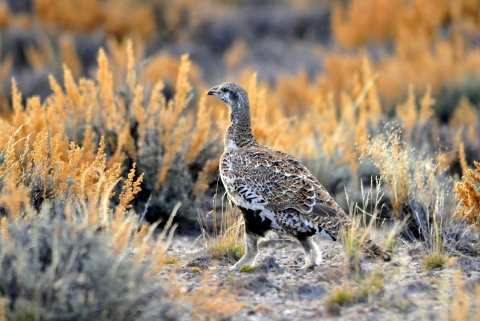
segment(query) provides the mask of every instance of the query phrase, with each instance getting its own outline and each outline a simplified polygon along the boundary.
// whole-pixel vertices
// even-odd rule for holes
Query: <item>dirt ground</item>
[[[448,267],[442,269],[424,270],[423,259],[426,254],[419,244],[399,243],[394,251],[390,262],[372,259],[362,259],[361,264],[366,279],[374,272],[374,278],[383,278],[384,282],[379,292],[368,295],[351,303],[343,305],[329,303],[328,299],[335,290],[344,286],[354,288],[358,285],[357,281],[349,281],[346,275],[344,250],[340,243],[328,241],[318,235],[317,241],[323,253],[323,263],[312,270],[305,271],[297,269],[302,265],[303,254],[299,245],[294,242],[286,240],[271,240],[261,245],[255,271],[244,273],[228,271],[232,263],[228,259],[211,261],[206,254],[202,245],[202,239],[178,236],[174,240],[168,254],[179,259],[175,265],[169,265],[168,269],[177,268],[176,282],[182,283],[183,291],[191,291],[205,281],[205,273],[211,275],[212,283],[217,281],[221,289],[225,288],[243,304],[243,308],[233,316],[233,320],[411,320],[448,320],[452,305],[463,303],[454,302],[460,295],[474,296],[476,286],[480,286],[480,259],[466,256],[450,257]],[[454,284],[454,275],[461,276],[461,285]],[[471,305],[471,315],[475,315],[474,306],[479,302],[466,302]],[[473,320],[469,317],[465,320]]]

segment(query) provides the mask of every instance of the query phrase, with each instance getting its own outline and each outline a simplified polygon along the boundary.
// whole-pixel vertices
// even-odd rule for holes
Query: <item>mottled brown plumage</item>
[[[258,252],[257,245],[258,238],[265,236],[268,231],[272,231],[295,238],[301,243],[306,255],[304,268],[309,268],[320,260],[318,251],[312,238],[313,234],[324,234],[336,240],[340,231],[349,227],[351,220],[326,190],[303,164],[292,156],[280,151],[269,148],[258,143],[252,135],[249,102],[247,92],[240,86],[234,83],[224,83],[209,90],[208,94],[218,96],[231,108],[231,123],[227,130],[224,141],[225,149],[220,161],[220,174],[228,195],[232,202],[239,207],[245,220],[247,250],[245,256],[231,268],[237,269],[244,265],[252,265]],[[387,260],[391,257],[371,240],[366,240],[364,246],[366,250]]]

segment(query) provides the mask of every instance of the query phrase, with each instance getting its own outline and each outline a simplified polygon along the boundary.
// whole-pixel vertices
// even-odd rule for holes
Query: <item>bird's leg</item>
[[[230,268],[230,270],[238,270],[243,266],[247,265],[249,266],[253,266],[254,264],[255,258],[257,257],[258,253],[258,236],[250,232],[246,227],[245,231],[246,247],[246,251],[244,255],[235,265]]]
[[[321,265],[323,260],[322,257],[322,253],[319,248],[317,243],[315,241],[313,235],[306,240],[309,242],[313,252],[312,251],[314,262],[317,265]]]
[[[313,237],[309,236],[311,237],[299,238],[298,240],[304,251],[305,255],[305,265],[301,268],[300,269],[304,270],[312,268],[317,264],[320,264],[321,260],[321,254],[316,243],[314,241]]]

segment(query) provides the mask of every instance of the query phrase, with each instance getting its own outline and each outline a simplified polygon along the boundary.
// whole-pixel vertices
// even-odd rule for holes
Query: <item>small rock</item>
[[[342,267],[338,267],[334,268],[330,267],[318,267],[315,272],[318,276],[317,278],[319,282],[327,282],[331,283],[332,282],[336,283],[342,280],[344,276],[344,271],[346,270]]]
[[[395,308],[405,313],[411,312],[417,307],[413,302],[409,296],[409,292],[403,288],[389,293],[383,297],[382,301],[384,305],[393,308]]]
[[[280,291],[281,289],[270,281],[267,277],[263,275],[255,276],[248,277],[241,279],[236,282],[234,282],[237,289],[242,287],[255,293],[264,293],[269,290],[274,289],[274,291]]]
[[[255,270],[258,271],[267,273],[270,272],[283,272],[283,269],[276,263],[275,258],[271,257],[268,257],[261,260],[262,261],[256,263]]]
[[[466,287],[470,292],[475,293],[476,289],[476,288],[480,286],[480,277],[478,277],[467,281],[466,283]]]
[[[463,272],[470,271],[480,271],[480,260],[479,258],[475,258],[464,256],[460,257],[457,262]]]
[[[475,245],[464,240],[460,240],[456,242],[450,247],[447,247],[451,250],[456,251],[463,254],[468,256],[475,257],[479,256],[478,248]]]
[[[187,264],[187,267],[194,267],[204,270],[202,269],[207,269],[211,266],[211,262],[209,257],[205,255],[203,255],[194,259]]]
[[[422,250],[418,247],[413,247],[408,250],[408,254],[413,257],[416,256],[420,255],[422,254]]]
[[[331,304],[327,304],[327,311],[328,315],[333,317],[337,317],[341,315],[341,309],[340,305],[336,304],[329,303]]]
[[[316,285],[306,284],[302,284],[298,289],[298,294],[299,298],[306,300],[310,300],[317,299],[323,296],[328,293],[328,292],[324,287]]]
[[[434,290],[430,282],[423,280],[419,280],[421,281],[414,281],[410,283],[406,286],[405,293],[411,293],[426,292]]]

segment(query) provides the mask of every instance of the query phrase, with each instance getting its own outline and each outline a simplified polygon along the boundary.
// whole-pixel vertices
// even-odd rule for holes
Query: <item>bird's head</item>
[[[237,84],[232,82],[227,82],[213,87],[208,91],[207,95],[213,95],[218,97],[232,108],[232,111],[234,111],[233,109],[245,107],[249,107],[248,98],[247,93],[244,88]]]
[[[228,82],[213,87],[208,91],[207,95],[211,95],[219,97],[223,101],[230,107],[230,113],[231,125],[227,128],[227,132],[225,136],[225,145],[227,149],[238,148],[245,146],[259,145],[258,144],[253,136],[251,127],[249,102],[247,93],[244,88],[239,85],[232,82]]]

